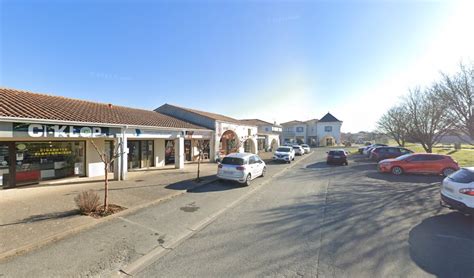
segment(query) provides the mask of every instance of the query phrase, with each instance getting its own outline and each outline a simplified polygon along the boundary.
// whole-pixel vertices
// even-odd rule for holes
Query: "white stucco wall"
[[[98,153],[92,144],[90,140],[86,140],[86,176],[91,177],[104,176],[105,172],[104,165]],[[105,139],[99,138],[94,138],[94,142],[100,151],[104,151],[105,147]]]
[[[161,167],[165,166],[165,139],[154,139],[154,149],[155,163],[155,167]]]
[[[224,122],[216,121],[215,134],[215,142],[214,147],[215,159],[219,154],[219,150],[220,144],[219,144],[221,137],[227,130],[231,130],[235,132],[239,138],[241,145],[240,152],[244,152],[243,142],[248,139],[252,140],[253,144],[254,144],[256,153],[258,153],[257,146],[257,136],[258,130],[257,126],[240,125]],[[249,134],[249,129],[250,131],[250,137]]]
[[[320,141],[323,138],[328,135],[334,137],[336,141],[336,145],[341,143],[341,129],[342,123],[340,122],[321,122],[317,124],[318,135]],[[330,132],[326,132],[325,129],[326,126],[330,126],[332,127],[332,131]]]

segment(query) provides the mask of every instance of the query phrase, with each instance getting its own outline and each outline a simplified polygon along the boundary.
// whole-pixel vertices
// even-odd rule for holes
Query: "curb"
[[[173,250],[185,241],[215,221],[221,215],[245,200],[251,195],[262,188],[275,178],[280,176],[290,169],[295,167],[307,158],[314,154],[312,151],[308,156],[303,157],[299,160],[292,164],[291,164],[275,174],[271,178],[264,181],[256,186],[232,202],[216,212],[205,218],[200,222],[190,227],[187,227],[188,231],[184,235],[172,242],[167,246],[157,246],[148,253],[127,265],[119,269],[112,277],[127,277],[135,275],[157,260]]]
[[[0,255],[0,261],[19,255],[29,252],[49,244],[86,230],[92,228],[97,225],[103,223],[107,222],[120,217],[126,216],[139,210],[174,198],[179,196],[187,192],[187,190],[191,190],[214,182],[218,180],[215,176],[209,180],[196,185],[184,190],[180,190],[175,193],[154,200],[149,202],[128,208],[120,212],[113,214],[109,216],[98,219],[93,219],[93,222],[88,223],[77,226],[66,231],[61,232],[54,234],[36,242],[25,245],[5,252]],[[191,179],[187,181],[193,181]]]

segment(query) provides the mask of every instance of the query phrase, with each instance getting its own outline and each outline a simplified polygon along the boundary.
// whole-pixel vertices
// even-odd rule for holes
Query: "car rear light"
[[[474,196],[474,188],[463,188],[459,190],[459,193],[464,194],[471,196]]]
[[[243,166],[237,166],[236,169],[240,171],[244,171],[245,169],[245,167]]]
[[[218,168],[223,168],[223,166],[224,165],[220,164],[219,163]]]

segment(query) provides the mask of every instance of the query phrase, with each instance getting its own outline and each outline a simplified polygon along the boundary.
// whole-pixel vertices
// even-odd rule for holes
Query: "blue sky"
[[[474,40],[469,26],[474,26],[472,14],[474,6],[468,2],[445,1],[318,1],[293,3],[262,1],[212,1],[208,2],[188,1],[1,1],[1,39],[0,86],[147,109],[154,109],[165,102],[223,114],[237,118],[256,118],[279,122],[320,118],[329,111],[344,122],[342,131],[372,130],[375,126],[375,121],[411,87],[428,85],[439,76],[439,71],[452,72],[460,61],[474,58]]]

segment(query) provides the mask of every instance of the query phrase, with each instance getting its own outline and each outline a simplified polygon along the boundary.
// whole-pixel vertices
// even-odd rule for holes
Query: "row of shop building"
[[[0,88],[0,188],[7,188],[72,177],[96,177],[105,175],[105,170],[102,155],[108,158],[120,154],[108,170],[113,172],[115,180],[127,179],[127,172],[142,169],[152,169],[172,165],[178,169],[184,168],[186,163],[197,161],[200,151],[204,160],[213,162],[230,153],[243,151],[255,153],[274,150],[280,143],[281,126],[258,120],[239,120],[222,115],[166,104],[153,111],[138,109],[35,93],[7,88]]]

